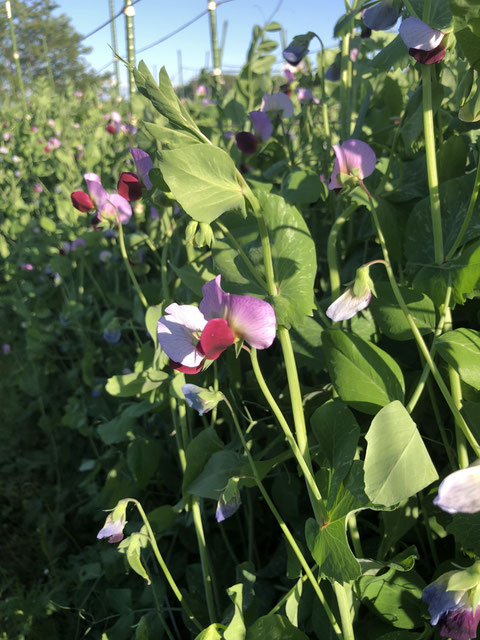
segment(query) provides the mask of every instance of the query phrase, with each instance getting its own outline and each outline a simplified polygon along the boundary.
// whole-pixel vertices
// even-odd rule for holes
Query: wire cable
[[[107,26],[117,18],[124,12],[124,8],[122,8],[113,18],[100,25],[92,31],[86,35],[81,38],[80,41],[82,41],[90,37],[99,31]],[[139,0],[133,0],[132,5],[132,6],[141,1]]]

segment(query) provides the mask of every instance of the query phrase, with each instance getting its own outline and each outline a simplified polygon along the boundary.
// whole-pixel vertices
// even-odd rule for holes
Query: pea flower
[[[196,96],[201,97],[207,97],[209,94],[209,89],[206,85],[202,84],[200,84],[196,89],[195,94],[196,92]]]
[[[238,148],[244,153],[250,155],[256,152],[259,142],[266,142],[271,137],[273,130],[273,125],[267,113],[259,110],[249,112],[255,134],[245,131],[243,131],[236,134],[235,138]]]
[[[128,201],[119,194],[107,192],[102,185],[100,177],[94,173],[86,173],[84,178],[87,185],[88,195],[83,192],[79,191],[72,193],[71,197],[74,207],[83,212],[96,208],[96,220],[101,221],[103,217],[111,217],[116,220],[116,213],[118,212],[122,224],[127,224],[132,215],[132,210]]]
[[[277,92],[272,94],[264,94],[262,100],[260,110],[264,112],[275,114],[279,114],[281,118],[290,118],[294,112],[294,107],[293,103],[285,93],[281,92]]]
[[[327,69],[325,73],[325,79],[330,81],[333,82],[337,82],[340,80],[341,74],[341,69],[340,65],[336,62],[333,62]]]
[[[171,304],[166,309],[167,314],[159,319],[157,327],[158,341],[164,351],[170,359],[171,366],[185,373],[197,373],[202,370],[206,360],[216,360],[228,346],[240,340],[244,340],[251,346],[258,349],[268,348],[274,340],[276,331],[276,320],[274,310],[268,302],[249,296],[235,295],[224,292],[220,286],[221,276],[218,276],[202,287],[203,298],[199,306]]]
[[[480,612],[479,601],[480,565],[478,561],[465,570],[447,572],[426,587],[423,591],[422,598],[428,605],[432,625],[438,625],[440,636],[454,640],[470,640],[477,637],[477,627],[480,620]]]
[[[240,479],[235,477],[229,479],[226,487],[219,499],[217,503],[216,515],[216,519],[218,523],[222,522],[236,513],[241,504],[241,499],[238,484]]]
[[[245,131],[241,131],[235,135],[235,140],[238,148],[244,153],[248,155],[252,155],[256,152],[258,145],[258,141],[256,137],[253,133]]]
[[[459,513],[475,513],[480,511],[480,465],[476,464],[449,474],[441,483],[438,490],[438,494],[433,501],[435,505],[447,512],[452,514]]]
[[[343,184],[339,180],[339,174],[348,176],[355,172],[355,177],[362,180],[372,174],[375,169],[376,161],[375,153],[367,143],[356,139],[350,139],[339,145],[332,145],[336,158],[333,170],[328,187],[329,190],[338,189],[342,188]]]
[[[5,344],[2,344],[1,349],[2,354],[5,356],[9,354],[11,350],[11,345],[7,343],[3,343]]]
[[[295,36],[291,42],[283,51],[283,57],[288,63],[294,66],[298,65],[308,53],[308,48],[311,40],[314,36],[313,32],[308,32],[307,34]]]
[[[126,518],[126,508],[128,504],[128,499],[120,500],[116,507],[108,515],[104,525],[97,535],[97,539],[108,538],[108,543],[115,543],[119,542],[124,538],[123,529],[127,523]]]
[[[433,64],[441,61],[445,55],[445,47],[443,40],[445,34],[441,31],[434,29],[419,19],[414,17],[408,17],[401,23],[399,31],[401,38],[409,50],[409,54],[422,64]]]
[[[382,0],[377,4],[365,10],[363,17],[363,21],[367,28],[374,30],[386,30],[393,26],[396,22],[400,14],[400,7],[394,6],[393,0]]]
[[[353,284],[338,298],[327,308],[326,315],[334,322],[342,321],[350,319],[360,311],[366,308],[371,300],[372,292],[374,290],[373,283],[369,275],[369,265],[365,265],[356,270],[356,278]]]
[[[297,97],[299,101],[302,105],[311,103],[318,104],[320,103],[319,99],[315,97],[310,89],[303,88],[299,87],[297,90]]]
[[[190,407],[197,411],[200,416],[208,412],[218,405],[223,399],[223,393],[210,389],[206,389],[193,384],[187,383],[181,387],[187,403]]]
[[[130,152],[135,162],[137,173],[129,172],[122,172],[117,185],[117,192],[128,201],[135,201],[141,199],[143,187],[147,188],[148,190],[152,189],[152,184],[149,178],[149,172],[153,167],[153,163],[149,155],[139,148],[131,148]]]

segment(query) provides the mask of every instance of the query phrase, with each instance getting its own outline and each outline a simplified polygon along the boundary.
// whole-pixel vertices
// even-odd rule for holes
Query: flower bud
[[[71,194],[72,203],[75,208],[81,212],[87,212],[95,208],[93,203],[89,195],[82,191],[76,191]]]
[[[198,412],[200,416],[210,411],[215,407],[223,400],[223,393],[203,388],[193,384],[188,383],[182,386],[182,391],[189,406]]]
[[[117,186],[117,192],[128,201],[135,201],[140,199],[142,195],[142,185],[137,175],[131,172],[121,172]]]

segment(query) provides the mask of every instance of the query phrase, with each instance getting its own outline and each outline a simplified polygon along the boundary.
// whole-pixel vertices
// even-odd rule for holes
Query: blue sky
[[[323,40],[326,46],[332,46],[334,42],[332,35],[335,22],[345,10],[343,0],[282,0],[233,0],[217,7],[217,22],[220,39],[224,21],[228,21],[222,66],[225,71],[235,72],[243,63],[254,23],[262,24],[275,13],[274,19],[282,24],[289,38],[313,29]],[[143,58],[152,71],[158,71],[164,64],[175,85],[179,78],[177,50],[182,50],[183,81],[193,78],[205,64],[207,56],[211,65],[209,19],[206,15],[179,34],[139,55],[136,62]],[[145,47],[173,31],[205,10],[207,6],[207,0],[178,0],[171,2],[159,0],[140,0],[135,6],[136,14],[134,20],[136,50]],[[55,13],[64,13],[70,17],[72,25],[80,33],[85,35],[110,18],[108,0],[57,0],[59,7]],[[110,25],[84,41],[93,50],[86,58],[92,67],[99,70],[112,60]],[[125,19],[123,14],[115,21],[119,54],[125,57]],[[115,13],[121,10],[124,0],[114,0]],[[121,69],[121,81],[126,82],[125,70]],[[271,36],[280,42],[280,34],[276,33]],[[281,53],[280,46],[276,53],[280,61]]]

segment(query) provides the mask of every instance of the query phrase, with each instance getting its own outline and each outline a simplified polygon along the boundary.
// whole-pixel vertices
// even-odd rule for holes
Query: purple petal
[[[409,48],[409,53],[413,58],[422,64],[430,65],[428,64],[435,64],[439,62],[444,58],[446,54],[446,50],[443,41],[439,46],[429,51],[425,51],[420,49]]]
[[[334,166],[328,187],[329,190],[337,189],[338,188],[342,188],[342,185],[339,181],[337,177],[339,173],[348,174],[348,169],[345,154],[342,146],[337,145],[333,145],[333,149],[335,153],[336,158]]]
[[[267,113],[259,110],[256,110],[249,113],[252,123],[254,129],[255,135],[263,141],[267,141],[271,137],[273,130],[273,126],[269,117]]]
[[[378,4],[366,10],[363,16],[363,23],[369,28],[373,30],[384,30],[388,29],[394,25],[398,18],[400,13],[400,9],[385,2],[379,2]]]
[[[128,223],[132,215],[132,211],[130,203],[122,196],[118,194],[110,194],[108,197],[108,201],[107,205],[110,204],[113,206],[114,210],[118,211],[122,225]],[[107,211],[111,213],[111,208]],[[104,208],[105,212],[108,212],[105,210],[108,208]]]
[[[375,154],[369,145],[362,141],[355,139],[351,139],[344,142],[341,147],[344,152],[347,168],[347,173],[350,173],[354,169],[359,169],[359,177],[362,179],[372,174],[375,169],[376,163],[376,158]]]
[[[448,572],[432,583],[425,587],[422,594],[422,598],[428,605],[432,625],[436,625],[441,617],[446,613],[450,611],[455,611],[462,607],[461,600],[463,592],[455,591],[446,591],[447,577],[455,572]]]
[[[104,526],[97,535],[97,539],[109,538],[108,542],[113,543],[121,541],[123,538],[123,531],[126,521],[121,519],[118,520],[106,522]]]
[[[261,111],[268,112],[281,112],[281,118],[290,118],[294,112],[294,105],[288,96],[282,92],[278,92],[273,94],[264,94],[261,105]]]
[[[460,513],[475,513],[480,511],[480,465],[475,465],[449,474],[441,483],[438,490],[438,494],[434,500],[434,504],[443,510],[451,514]]]
[[[229,294],[223,291],[221,287],[221,275],[217,275],[216,278],[206,283],[202,288],[202,292],[203,298],[199,305],[199,309],[207,320],[215,318],[226,318],[229,296]]]
[[[219,500],[217,504],[216,515],[216,519],[218,523],[219,523],[230,517],[235,514],[238,510],[241,504],[240,496],[226,503]]]
[[[353,287],[351,286],[327,308],[326,314],[332,321],[336,322],[350,319],[357,313],[367,307],[370,301],[372,295],[369,289],[366,290],[364,295],[360,297],[355,296],[353,292]]]
[[[407,17],[401,24],[399,30],[400,35],[407,48],[422,49],[420,50],[429,51],[436,48],[441,42],[444,36],[443,32],[433,29],[428,25],[419,19],[414,17]]]
[[[328,67],[325,73],[325,79],[330,81],[333,82],[337,82],[340,80],[341,74],[341,69],[339,64],[335,63],[334,63]]]
[[[470,640],[477,637],[477,629],[480,619],[480,607],[477,607],[475,616],[471,607],[447,613],[441,620],[438,628],[441,636],[453,640]]]
[[[182,391],[185,397],[185,399],[188,405],[199,413],[200,417],[206,412],[210,410],[205,404],[199,395],[199,394],[205,390],[205,389],[194,384],[188,383],[183,385],[182,386]]]
[[[134,160],[136,166],[137,172],[143,183],[148,190],[152,189],[152,184],[149,178],[149,172],[153,167],[153,163],[149,155],[149,154],[138,148],[131,148],[130,152]]]
[[[157,334],[159,343],[164,351],[170,359],[177,363],[190,367],[197,367],[204,361],[204,356],[196,347],[201,332],[206,325],[206,321],[199,308],[192,305],[179,305],[175,303],[166,308],[167,315],[160,318],[157,325]]]
[[[106,202],[108,197],[108,193],[102,186],[100,177],[94,173],[86,173],[84,177],[89,195],[94,204],[97,209],[102,209]]]

